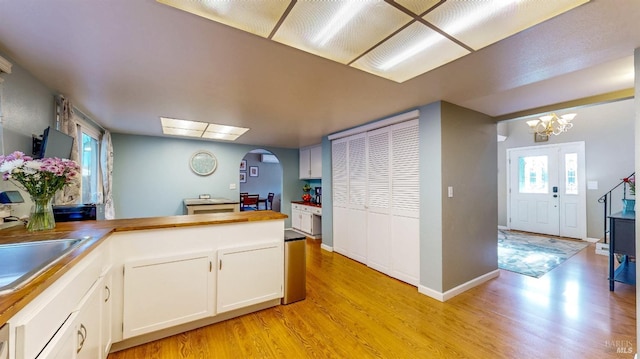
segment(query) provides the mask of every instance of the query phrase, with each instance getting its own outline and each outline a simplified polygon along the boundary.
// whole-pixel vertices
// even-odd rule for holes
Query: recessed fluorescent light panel
[[[382,1],[298,1],[273,37],[273,40],[328,59],[345,64],[349,63],[387,37],[404,25],[408,24],[414,18]]]
[[[190,0],[156,0],[159,2],[196,15],[257,35],[264,37],[268,36],[284,13],[290,1],[239,0],[200,0],[196,1]]]
[[[161,117],[162,128],[164,134],[171,135],[191,137],[204,138],[220,140],[233,141],[249,130],[249,128],[245,128],[201,122],[176,119],[171,118]]]
[[[449,0],[397,0],[393,1],[373,0],[201,0],[156,0],[162,3],[293,47],[397,82],[403,82],[513,35],[588,2],[589,0]]]

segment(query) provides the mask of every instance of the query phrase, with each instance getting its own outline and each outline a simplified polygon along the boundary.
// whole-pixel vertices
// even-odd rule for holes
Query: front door
[[[584,142],[577,142],[564,144],[508,149],[509,173],[509,225],[510,229],[574,238],[586,239],[586,209],[584,157]]]

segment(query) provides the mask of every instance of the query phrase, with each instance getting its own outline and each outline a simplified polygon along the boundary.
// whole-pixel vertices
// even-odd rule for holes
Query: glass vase
[[[52,203],[53,197],[32,197],[31,199],[33,203],[31,209],[29,219],[26,227],[28,231],[41,231],[55,228],[55,221],[53,213]]]
[[[628,214],[635,213],[635,199],[624,199],[622,200],[623,204],[622,213],[624,214]]]

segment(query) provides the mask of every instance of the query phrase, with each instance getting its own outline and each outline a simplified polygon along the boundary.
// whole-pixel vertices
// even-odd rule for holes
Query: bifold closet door
[[[367,132],[367,163],[368,167],[367,180],[367,187],[368,191],[367,200],[367,266],[390,275],[391,263],[391,218],[390,214],[391,200],[391,162],[390,149],[391,133],[389,127]]]
[[[391,133],[391,172],[392,176],[391,185],[391,276],[414,285],[419,285],[420,259],[419,221],[420,217],[420,178],[419,155],[419,133],[418,120],[413,120],[392,126]]]
[[[348,230],[347,251],[349,257],[363,263],[366,263],[367,255],[367,213],[366,209],[367,195],[367,175],[366,152],[366,133],[348,137],[348,194]]]
[[[332,141],[332,188],[333,210],[333,249],[338,253],[348,256],[347,248],[348,230],[347,206],[348,204],[348,172],[347,153],[348,143],[346,138]]]

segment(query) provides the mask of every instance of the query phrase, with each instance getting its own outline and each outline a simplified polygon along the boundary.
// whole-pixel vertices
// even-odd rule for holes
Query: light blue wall
[[[0,84],[2,97],[2,120],[4,147],[5,154],[18,150],[31,155],[32,134],[42,135],[45,128],[55,124],[55,93],[44,85],[11,59],[1,52],[0,54],[12,63],[12,74],[2,74],[4,82]]]
[[[116,218],[130,218],[159,216],[180,215],[184,213],[183,198],[197,198],[198,194],[207,193],[214,197],[221,197],[233,199],[239,198],[239,164],[243,157],[250,151],[258,147],[254,146],[207,141],[119,134],[113,134],[114,160],[114,176],[113,187]],[[262,147],[277,156],[283,169],[282,202],[281,212],[290,215],[291,211],[290,201],[294,198],[300,198],[303,182],[298,179],[299,153],[298,149],[289,149]],[[218,166],[215,172],[208,176],[200,176],[193,173],[189,166],[189,159],[196,150],[206,150],[212,152],[218,160]],[[230,184],[235,184],[236,189],[230,189]],[[290,219],[284,224],[290,227]]]
[[[3,117],[2,122],[2,137],[0,141],[0,155],[4,148],[4,155],[18,150],[30,155],[32,143],[32,134],[41,135],[46,127],[55,125],[55,105],[54,92],[40,82],[13,60],[1,52],[0,55],[12,63],[12,74],[3,73],[1,77],[5,80],[0,85],[0,105]],[[28,215],[31,204],[27,192],[21,191],[25,200],[24,204],[15,205],[11,207],[12,215],[20,217]],[[0,180],[0,191],[13,190],[19,189],[12,182]]]

